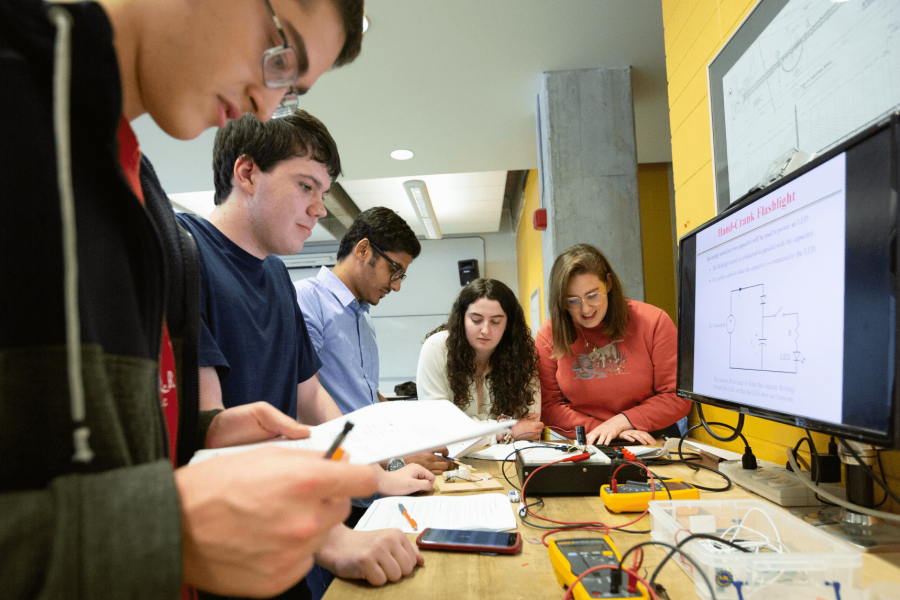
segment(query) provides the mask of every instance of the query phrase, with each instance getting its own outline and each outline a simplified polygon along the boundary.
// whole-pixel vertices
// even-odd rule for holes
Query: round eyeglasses
[[[570,297],[566,299],[566,305],[567,309],[572,311],[580,309],[583,302],[590,306],[597,306],[602,303],[606,295],[606,291],[588,293],[583,300],[578,297]]]

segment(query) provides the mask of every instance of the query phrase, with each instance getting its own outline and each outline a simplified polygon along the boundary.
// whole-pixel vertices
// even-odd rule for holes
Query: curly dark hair
[[[465,328],[465,315],[470,304],[482,298],[498,301],[507,317],[506,328],[500,341],[489,358],[490,370],[484,379],[493,399],[491,417],[507,416],[514,418],[524,418],[529,412],[529,407],[533,405],[537,376],[537,353],[524,313],[515,295],[509,287],[497,280],[480,278],[465,286],[453,305],[448,322],[427,335],[444,330],[449,332],[447,343],[448,349],[447,370],[454,403],[463,410],[471,403],[470,384],[475,378],[475,353],[467,339]]]

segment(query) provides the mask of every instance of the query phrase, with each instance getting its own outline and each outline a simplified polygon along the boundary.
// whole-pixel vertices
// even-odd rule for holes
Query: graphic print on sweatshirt
[[[589,352],[576,355],[573,361],[572,368],[574,375],[574,379],[583,379],[604,378],[615,375],[626,374],[625,365],[627,358],[625,354],[619,350],[618,344],[625,340],[616,340],[600,348],[594,348]]]

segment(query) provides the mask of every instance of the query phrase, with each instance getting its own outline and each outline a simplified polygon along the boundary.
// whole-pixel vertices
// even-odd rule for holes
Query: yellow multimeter
[[[654,481],[655,494],[653,494],[649,482],[639,482],[629,481],[625,484],[617,486],[616,492],[611,491],[610,485],[606,485],[601,488],[600,496],[609,511],[617,513],[624,512],[640,512],[646,510],[651,499],[660,500],[674,499],[678,500],[691,499],[700,499],[699,490],[694,486],[679,479],[666,479],[664,488],[662,481]]]
[[[556,578],[562,587],[567,588],[576,580],[581,573],[592,567],[600,565],[618,565],[621,557],[608,535],[602,538],[550,539],[549,554]],[[650,596],[642,584],[638,583],[635,592],[628,592],[628,575],[623,573],[617,590],[613,589],[612,577],[613,569],[600,569],[584,577],[572,590],[574,600],[593,600],[597,598],[609,599],[641,599],[648,600]]]

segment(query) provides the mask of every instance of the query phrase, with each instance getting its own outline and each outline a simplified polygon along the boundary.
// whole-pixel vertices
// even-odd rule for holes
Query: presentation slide
[[[846,154],[841,154],[697,234],[694,360],[694,386],[697,393],[763,408],[839,423],[842,417]]]

